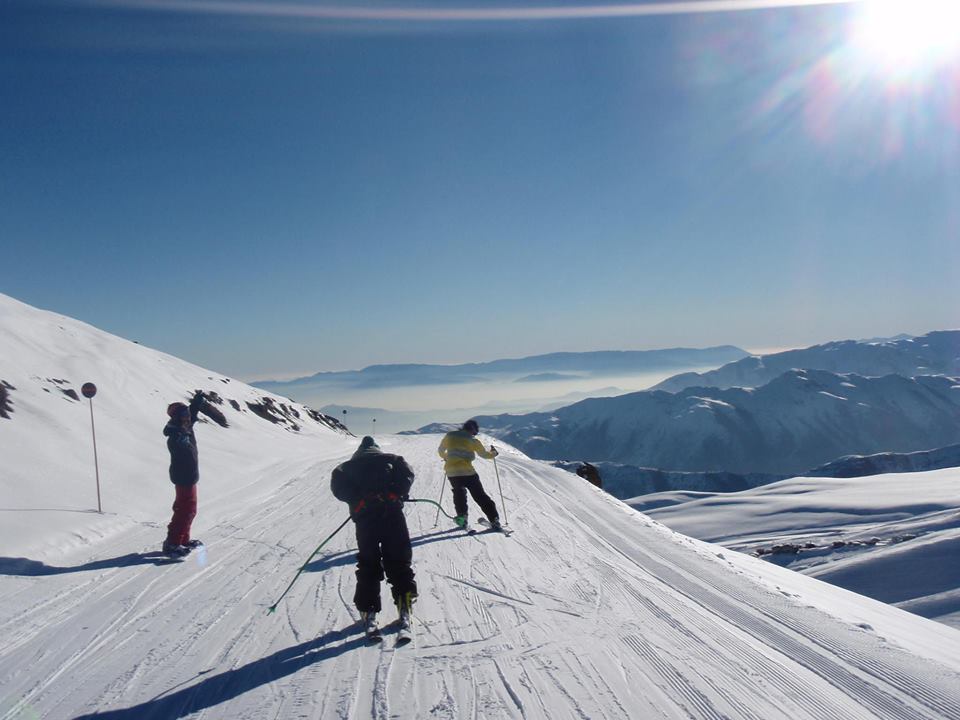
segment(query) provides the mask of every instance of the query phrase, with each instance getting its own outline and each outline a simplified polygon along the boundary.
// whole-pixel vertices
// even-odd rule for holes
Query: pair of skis
[[[482,517],[478,519],[478,524],[483,526],[484,530],[479,530],[473,527],[465,526],[465,530],[468,535],[475,535],[481,532],[498,532],[506,536],[510,536],[514,531],[502,526],[498,528],[493,527],[487,518]]]
[[[394,643],[394,647],[403,647],[412,641],[412,630],[409,621],[397,620],[398,628]],[[381,643],[383,639],[382,631],[379,625],[365,629],[367,643],[373,645]]]

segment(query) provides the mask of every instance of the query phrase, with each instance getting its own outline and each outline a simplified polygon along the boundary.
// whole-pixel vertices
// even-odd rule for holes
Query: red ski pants
[[[168,527],[167,543],[177,545],[186,545],[190,540],[191,524],[197,513],[197,485],[175,485],[176,495],[173,505],[173,515]]]

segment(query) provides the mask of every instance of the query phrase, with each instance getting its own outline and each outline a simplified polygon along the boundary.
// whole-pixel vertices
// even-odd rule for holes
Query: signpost
[[[97,392],[95,384],[88,382],[81,387],[81,392],[84,397],[88,398],[90,405],[91,428],[92,432],[95,467],[98,508],[98,512],[102,513],[98,462],[94,420],[93,407],[93,398]]]

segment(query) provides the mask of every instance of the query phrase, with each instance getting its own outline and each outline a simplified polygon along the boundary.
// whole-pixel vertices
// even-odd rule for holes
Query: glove
[[[490,447],[490,451],[494,457],[498,456],[499,452],[495,449],[495,447],[491,445]]]

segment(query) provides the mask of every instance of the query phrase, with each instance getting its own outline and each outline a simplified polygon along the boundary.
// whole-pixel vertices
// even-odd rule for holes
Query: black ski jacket
[[[171,482],[177,485],[195,485],[199,479],[198,452],[197,444],[193,429],[200,409],[204,404],[204,398],[198,394],[191,401],[189,405],[190,417],[189,427],[185,428],[183,424],[171,419],[164,428],[163,433],[167,438],[167,446],[170,453],[170,460],[169,474]]]
[[[351,516],[354,520],[375,510],[383,510],[393,507],[400,509],[408,494],[414,478],[414,473],[402,456],[384,453],[374,446],[356,451],[352,458],[336,467],[331,475],[331,490],[335,497],[349,505]]]

